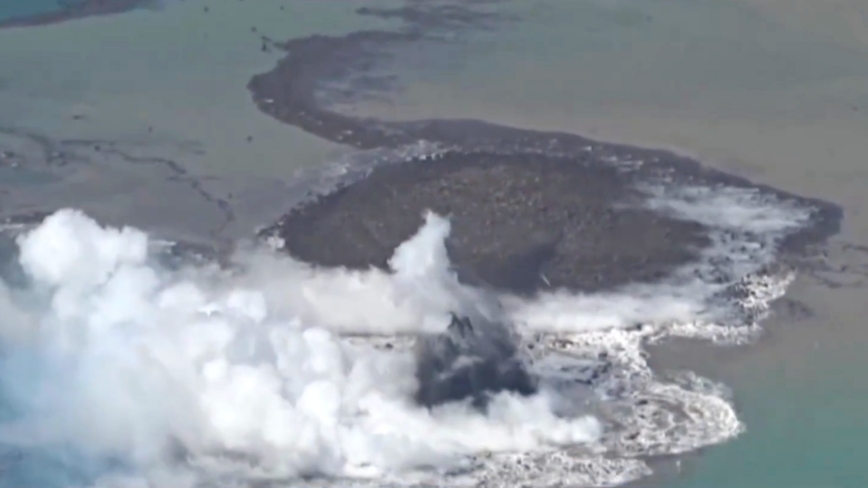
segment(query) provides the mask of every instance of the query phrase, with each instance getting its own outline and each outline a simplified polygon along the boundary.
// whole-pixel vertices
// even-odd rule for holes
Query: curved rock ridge
[[[476,120],[437,119],[403,122],[348,115],[331,108],[332,85],[349,86],[350,95],[361,98],[383,92],[386,60],[398,57],[405,46],[437,41],[439,33],[486,28],[518,20],[499,16],[486,3],[437,2],[432,4],[409,1],[399,9],[360,9],[360,14],[402,20],[403,27],[393,31],[361,31],[342,36],[317,35],[283,42],[263,41],[287,53],[271,71],[254,76],[247,85],[260,111],[327,140],[370,151],[374,160],[364,177],[345,182],[295,207],[262,233],[281,237],[288,252],[310,263],[363,269],[373,265],[384,269],[393,248],[417,230],[427,209],[450,217],[454,230],[448,242],[449,253],[462,282],[525,294],[559,287],[589,291],[615,288],[629,283],[658,281],[680,266],[693,261],[710,245],[707,228],[699,222],[648,209],[649,194],[642,188],[661,187],[741,188],[783,203],[812,209],[812,222],[783,240],[782,247],[796,252],[839,231],[842,210],[832,203],[797,196],[704,166],[697,161],[666,151],[596,141],[576,134],[519,129]],[[430,153],[402,156],[405,148],[423,141],[438,150]],[[384,149],[405,164],[387,164]]]

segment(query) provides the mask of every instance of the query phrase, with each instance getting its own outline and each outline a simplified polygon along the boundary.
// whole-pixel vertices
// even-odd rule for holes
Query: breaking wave
[[[460,284],[451,269],[444,242],[451,228],[448,219],[429,213],[419,231],[395,250],[388,270],[353,271],[315,267],[258,245],[245,246],[233,255],[230,267],[204,263],[169,266],[160,257],[165,247],[138,229],[104,227],[78,210],[64,209],[17,234],[15,260],[0,284],[0,458],[5,473],[0,486],[76,486],[147,487],[242,486],[362,485],[545,486],[573,484],[607,487],[649,474],[647,456],[680,453],[727,440],[743,429],[723,387],[688,372],[664,380],[649,369],[642,345],[674,334],[730,341],[748,340],[773,299],[782,294],[792,275],[774,267],[776,243],[811,220],[810,210],[769,198],[755,190],[697,188],[646,188],[652,208],[707,225],[713,242],[701,262],[678,270],[660,283],[591,294],[551,292],[532,298],[483,291]],[[417,384],[414,342],[419,334],[443,333],[454,311],[510,324],[541,383],[536,394],[495,393],[483,411],[464,401],[427,408],[413,401]]]

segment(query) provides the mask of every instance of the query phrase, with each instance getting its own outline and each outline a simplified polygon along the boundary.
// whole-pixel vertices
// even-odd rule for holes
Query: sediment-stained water
[[[47,190],[36,198],[4,180],[3,212],[15,218],[6,234],[20,236],[5,247],[2,391],[8,408],[2,434],[14,486],[84,486],[301,484],[534,486],[654,483],[650,468],[669,474],[688,459],[689,471],[677,481],[692,486],[776,484],[769,471],[732,470],[782,425],[762,416],[778,401],[765,384],[812,385],[784,338],[739,350],[742,357],[696,363],[698,346],[670,342],[676,336],[726,343],[755,341],[763,324],[773,324],[773,337],[828,338],[809,326],[835,297],[828,289],[859,284],[859,220],[844,229],[845,241],[826,241],[840,230],[841,208],[852,209],[859,171],[844,169],[857,148],[862,53],[842,37],[797,30],[799,16],[781,23],[776,2],[503,2],[257,3],[224,1],[168,3],[163,9],[1,32],[20,43],[4,51],[16,69],[0,94],[7,111],[5,170],[42,172],[63,180],[30,182]],[[415,403],[414,337],[445,331],[452,311],[507,324],[541,386],[534,396],[494,393],[484,410],[460,401],[428,409]],[[28,83],[34,60],[60,60],[63,51],[36,42],[50,33],[91,53],[99,49],[77,25],[81,22],[115,33],[137,31],[140,43],[101,48],[123,71],[81,72],[64,85],[55,71]],[[669,152],[588,140],[585,133],[679,149],[742,171],[737,177]],[[803,161],[825,151],[833,164],[830,175],[763,164],[762,159]],[[777,315],[808,326],[794,333],[767,320],[768,308],[793,286],[801,294]],[[247,244],[228,252],[238,235],[269,223],[259,234],[271,248]],[[74,210],[42,216],[62,206],[85,207],[102,222],[139,225],[143,230],[105,226]],[[843,465],[834,486],[857,486],[858,474]],[[842,174],[851,175],[838,194],[823,189]],[[257,46],[241,55],[240,47],[244,31]],[[280,184],[255,186],[245,171]],[[785,134],[796,149],[770,147]],[[803,408],[775,421],[823,411]],[[840,336],[857,337],[851,328],[834,326]],[[716,445],[697,460],[689,453]],[[81,195],[102,188],[90,204]],[[164,239],[198,241],[168,246]],[[152,100],[171,100],[155,112]],[[300,153],[303,164],[283,163]],[[798,114],[801,126],[783,123]]]

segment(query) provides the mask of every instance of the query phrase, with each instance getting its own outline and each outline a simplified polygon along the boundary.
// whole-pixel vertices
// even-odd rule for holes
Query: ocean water
[[[0,20],[28,17],[30,16],[52,12],[62,8],[63,4],[53,0],[30,0],[26,1],[16,0],[3,0],[0,4]]]
[[[298,171],[341,153],[341,148],[274,121],[255,108],[245,87],[251,75],[269,69],[280,56],[276,51],[262,52],[262,35],[278,39],[314,33],[337,33],[386,24],[354,15],[352,5],[330,2],[188,0],[162,2],[160,9],[140,9],[121,15],[85,19],[38,28],[6,29],[0,31],[0,55],[4,68],[0,76],[0,123],[3,139],[34,155],[43,150],[68,154],[71,160],[78,151],[93,161],[93,165],[67,165],[64,186],[43,185],[38,191],[9,189],[6,198],[37,211],[71,203],[111,222],[161,227],[165,231],[190,229],[176,238],[204,239],[227,219],[218,207],[196,195],[178,175],[156,160],[181,162],[189,176],[202,179],[201,187],[215,200],[235,200],[235,217],[224,230],[237,237],[251,234],[256,227],[274,220],[286,204],[273,206],[287,190],[286,182]],[[152,165],[130,165],[122,155],[147,158]],[[96,146],[112,148],[94,156]],[[134,199],[138,210],[129,209]]]
[[[25,458],[10,486],[69,484],[69,478],[31,478],[39,471],[88,482],[110,473],[103,486],[138,486],[143,471],[155,482],[182,483],[217,477],[230,484],[247,476],[274,477],[313,473],[372,477],[375,483],[423,460],[437,468],[461,472],[463,457],[485,451],[543,452],[562,445],[596,446],[601,428],[590,412],[580,411],[566,419],[549,415],[559,390],[537,402],[505,399],[487,420],[460,408],[433,419],[406,407],[408,352],[336,339],[340,332],[393,332],[442,327],[444,310],[474,301],[475,292],[450,282],[441,244],[449,223],[433,215],[417,235],[395,251],[391,273],[344,274],[336,270],[320,272],[264,251],[238,257],[252,270],[246,276],[225,276],[210,269],[167,270],[154,262],[155,240],[180,236],[171,230],[209,215],[177,189],[168,205],[145,212],[128,203],[132,187],[148,193],[166,173],[130,169],[113,158],[96,164],[90,147],[78,154],[97,170],[74,172],[29,201],[25,190],[12,202],[25,209],[74,206],[121,225],[135,223],[149,232],[99,226],[83,213],[60,212],[4,251],[19,252],[17,270],[37,285],[28,289],[6,274],[0,335],[19,352],[2,367],[5,392],[14,394],[21,422],[3,425],[3,440],[25,451],[51,445],[73,446]],[[681,377],[699,413],[680,429],[662,430],[666,453],[708,447],[682,460],[679,473],[646,482],[679,487],[862,487],[867,482],[861,465],[868,386],[863,377],[866,315],[857,246],[868,242],[864,203],[868,65],[860,2],[837,2],[835,9],[782,1],[651,1],[513,2],[499,5],[521,21],[484,32],[457,32],[454,44],[424,47],[425,57],[396,54],[389,68],[405,85],[388,103],[362,103],[353,110],[394,118],[470,116],[519,126],[572,130],[610,139],[678,148],[725,168],[790,191],[840,202],[847,213],[844,231],[828,253],[836,272],[798,276],[787,293],[812,313],[796,314],[783,307],[764,325],[766,333],[758,343],[714,364],[679,363],[728,386]],[[290,180],[297,169],[329,163],[341,151],[256,113],[243,86],[248,76],[267,68],[277,55],[260,51],[251,24],[278,39],[318,32],[338,34],[364,28],[394,28],[394,24],[355,16],[352,2],[186,2],[155,12],[140,12],[49,27],[0,32],[0,55],[8,68],[0,90],[5,142],[27,146],[38,139],[111,141],[132,154],[175,159],[197,176],[214,180],[214,194],[262,191],[242,174]],[[551,297],[535,302],[505,299],[509,312],[536,332],[572,334],[574,352],[595,354],[619,344],[626,364],[643,364],[632,336],[591,331],[643,319],[659,324],[693,318],[703,296],[627,293],[593,298]],[[771,239],[803,223],[800,213],[731,196],[712,208],[735,210],[727,225]],[[607,465],[588,453],[548,456],[549,465],[524,474],[545,485],[571,468],[578,484],[593,484],[612,474],[644,475],[644,464],[629,461]],[[192,454],[198,471],[174,471],[159,455],[181,445]],[[269,220],[255,211],[281,201],[264,197],[237,220]],[[657,383],[648,382],[643,395],[674,401]],[[492,479],[516,458],[493,456]],[[187,208],[188,218],[165,223],[167,209]],[[690,218],[720,223],[713,215],[688,208]],[[85,199],[93,176],[106,193]],[[682,201],[662,198],[660,207],[686,211]],[[301,419],[313,427],[302,434],[285,435]],[[68,55],[72,50],[93,55],[85,65]],[[252,474],[244,456],[266,461]],[[94,32],[119,40],[111,45],[95,41]],[[291,7],[291,19],[279,17],[281,3]],[[190,421],[190,404],[200,405],[199,416]],[[84,114],[86,124],[73,124],[71,114]],[[770,257],[749,256],[749,268]],[[757,287],[772,297],[783,288]],[[77,392],[59,402],[55,391]],[[788,277],[767,277],[774,286]],[[31,445],[19,445],[24,431]]]

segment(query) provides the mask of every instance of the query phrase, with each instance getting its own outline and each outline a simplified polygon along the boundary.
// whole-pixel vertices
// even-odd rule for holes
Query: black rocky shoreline
[[[783,240],[782,253],[799,254],[840,231],[842,208],[828,202],[798,196],[702,165],[698,161],[667,151],[596,141],[576,134],[519,129],[476,120],[444,119],[397,122],[350,116],[329,109],[322,96],[322,87],[329,83],[376,79],[375,71],[384,54],[404,43],[428,42],[429,34],[443,28],[485,28],[503,19],[475,10],[473,3],[429,6],[409,0],[404,8],[393,10],[359,9],[360,14],[403,19],[405,28],[395,31],[364,31],[336,37],[318,35],[279,43],[263,40],[287,53],[271,71],[254,76],[247,85],[259,109],[278,120],[328,140],[364,150],[396,150],[421,141],[446,149],[437,155],[411,157],[406,164],[380,165],[360,180],[349,182],[294,208],[262,234],[282,237],[287,251],[300,259],[318,264],[362,269],[373,265],[384,269],[394,248],[418,229],[426,208],[451,217],[453,232],[447,246],[461,280],[523,294],[556,287],[587,291],[613,288],[630,282],[653,282],[678,266],[693,261],[708,244],[707,232],[698,224],[660,215],[640,207],[645,196],[636,190],[639,185],[731,187],[748,189],[814,209],[812,223]],[[363,81],[358,90],[364,96]]]

